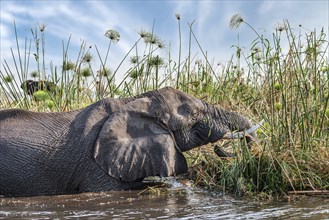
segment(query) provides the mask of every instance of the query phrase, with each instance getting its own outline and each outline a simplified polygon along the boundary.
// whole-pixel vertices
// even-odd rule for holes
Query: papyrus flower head
[[[105,37],[109,38],[113,43],[117,43],[120,39],[120,33],[118,31],[114,30],[110,30],[112,29],[108,30],[107,30],[105,34]]]
[[[244,21],[243,17],[239,14],[236,14],[232,16],[230,20],[230,28],[235,29],[239,28],[239,27]]]

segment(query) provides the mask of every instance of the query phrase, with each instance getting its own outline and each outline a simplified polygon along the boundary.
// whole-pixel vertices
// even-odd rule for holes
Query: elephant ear
[[[187,172],[187,164],[184,156],[175,146],[175,142],[170,132],[157,122],[156,118],[149,115],[152,104],[149,98],[142,98],[131,102],[124,106],[122,110],[113,113],[104,124],[99,135],[95,145],[94,157],[97,163],[111,176],[120,181],[129,182],[137,181],[149,176],[169,176]]]

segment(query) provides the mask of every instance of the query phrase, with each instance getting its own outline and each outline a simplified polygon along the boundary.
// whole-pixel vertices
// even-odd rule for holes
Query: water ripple
[[[328,199],[314,198],[305,198],[295,202],[290,203],[282,201],[270,202],[264,202],[244,200],[218,194],[213,194],[181,185],[178,183],[173,183],[171,188],[167,189],[162,192],[154,194],[146,192],[136,191],[113,192],[99,193],[89,193],[74,195],[33,197],[29,198],[0,198],[0,219],[109,219],[183,219],[187,220],[192,219],[274,219],[278,218],[283,219],[329,219],[329,204]]]

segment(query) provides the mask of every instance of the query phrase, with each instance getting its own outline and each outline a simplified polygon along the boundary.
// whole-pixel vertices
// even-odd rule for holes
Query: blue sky
[[[86,41],[86,44],[92,46],[91,53],[97,58],[95,44],[104,57],[108,44],[108,39],[103,35],[109,28],[119,31],[121,38],[118,43],[112,45],[108,62],[111,69],[115,69],[124,56],[139,38],[138,32],[142,29],[151,31],[154,24],[154,33],[164,41],[166,48],[161,52],[163,57],[168,57],[169,50],[173,60],[177,60],[179,43],[178,30],[178,22],[174,14],[180,14],[182,35],[182,50],[183,58],[187,56],[188,51],[189,29],[188,23],[193,23],[193,29],[199,42],[211,61],[225,65],[230,59],[235,50],[232,46],[238,44],[242,47],[249,48],[256,36],[247,26],[243,25],[237,30],[229,29],[229,22],[232,15],[238,13],[261,34],[270,38],[276,25],[287,19],[293,29],[297,32],[307,32],[315,30],[320,31],[322,27],[328,35],[329,27],[329,1],[323,0],[315,0],[271,1],[267,0],[243,1],[191,1],[185,0],[169,1],[153,1],[147,0],[141,1],[125,0],[119,1],[101,0],[83,1],[65,0],[51,1],[47,0],[31,1],[0,0],[1,35],[0,39],[1,47],[0,52],[1,64],[6,59],[8,63],[12,63],[10,48],[16,49],[16,45],[13,24],[15,20],[21,51],[24,46],[25,39],[32,40],[31,29],[37,25],[46,24],[45,34],[46,42],[46,65],[48,69],[51,60],[59,68],[62,61],[62,41],[66,43],[71,35],[69,57],[75,60],[82,40]],[[201,59],[202,55],[193,40],[193,47],[192,54]],[[129,67],[127,63],[120,71],[125,72]],[[33,71],[33,59],[31,59],[30,71]],[[97,60],[92,65],[98,66]],[[32,44],[32,54],[35,50]]]

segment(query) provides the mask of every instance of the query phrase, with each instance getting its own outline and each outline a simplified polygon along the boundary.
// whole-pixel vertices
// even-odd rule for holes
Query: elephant
[[[45,90],[49,92],[55,93],[57,87],[53,82],[40,80],[41,81],[27,80],[21,84],[21,87],[25,93],[31,96],[32,96],[34,92],[41,90]]]
[[[214,143],[223,138],[243,138],[246,134],[251,142],[256,127],[245,117],[235,112],[229,111],[209,104],[172,87],[164,87],[156,90],[149,91],[133,97],[123,98],[105,98],[82,109],[63,112],[53,112],[49,113],[28,111],[19,109],[0,110],[0,195],[16,197],[23,196],[52,195],[135,189],[142,186],[144,177],[156,176],[165,177],[188,173],[188,164],[182,152],[210,143]]]

